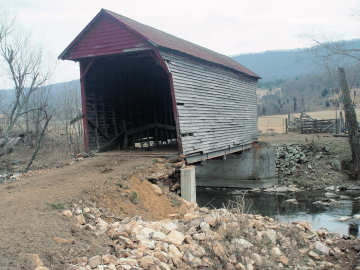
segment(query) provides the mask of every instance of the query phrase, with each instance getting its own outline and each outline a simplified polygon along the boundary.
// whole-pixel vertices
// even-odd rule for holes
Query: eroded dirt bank
[[[89,232],[77,230],[69,220],[61,214],[62,209],[67,208],[72,202],[81,200],[90,201],[99,207],[105,207],[104,216],[113,216],[120,217],[140,215],[147,219],[159,219],[178,212],[182,204],[166,195],[159,196],[153,191],[149,192],[153,185],[144,178],[146,171],[150,176],[156,170],[158,179],[172,173],[173,168],[165,168],[152,157],[130,156],[116,155],[100,155],[77,162],[72,165],[57,169],[51,169],[44,171],[33,171],[31,175],[18,178],[14,183],[0,184],[0,269],[34,269],[25,257],[29,253],[39,254],[46,265],[51,269],[65,269],[65,265],[71,257],[87,254],[97,254],[105,251],[109,244],[108,239],[101,236],[97,236]],[[70,246],[64,245],[54,241],[54,237],[74,240]]]

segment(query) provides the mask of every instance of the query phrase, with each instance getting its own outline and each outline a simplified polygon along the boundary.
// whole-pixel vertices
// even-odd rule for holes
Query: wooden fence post
[[[343,132],[344,128],[344,122],[343,113],[344,112],[340,111],[340,132]]]

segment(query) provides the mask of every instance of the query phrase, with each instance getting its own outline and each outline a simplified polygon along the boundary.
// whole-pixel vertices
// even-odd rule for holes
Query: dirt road
[[[45,264],[52,269],[65,269],[65,259],[85,254],[89,255],[103,253],[105,240],[90,234],[86,235],[86,231],[78,231],[72,227],[68,219],[61,215],[61,208],[67,207],[73,199],[88,198],[88,193],[94,186],[101,185],[110,177],[119,177],[130,172],[136,167],[151,162],[151,157],[124,157],[113,155],[104,155],[93,158],[89,158],[66,167],[58,169],[53,169],[43,173],[24,178],[12,184],[0,185],[0,270],[15,269],[32,269],[25,258],[26,253],[40,254]],[[56,243],[52,237],[57,237],[76,240],[71,246]],[[110,172],[104,173],[107,169]]]

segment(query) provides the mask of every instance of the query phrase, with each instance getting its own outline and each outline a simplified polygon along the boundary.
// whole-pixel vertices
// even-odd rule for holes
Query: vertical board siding
[[[90,29],[83,35],[81,39],[70,51],[69,59],[76,59],[103,55],[116,54],[132,49],[132,50],[144,48],[149,48],[149,45],[144,42],[140,37],[141,36],[135,34],[124,25],[107,15],[102,15]]]
[[[256,87],[257,79],[225,68],[202,61],[161,48],[160,53],[166,62],[172,74],[178,113],[183,152],[186,156],[198,153],[207,154],[217,151],[228,150],[235,147],[248,145],[256,140],[258,136],[257,121]]]

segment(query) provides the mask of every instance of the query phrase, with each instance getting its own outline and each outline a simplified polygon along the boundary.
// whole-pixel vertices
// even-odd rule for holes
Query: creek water
[[[334,198],[337,202],[335,205],[330,207],[326,206],[313,204],[313,202],[324,199],[324,191],[306,191],[294,193],[278,193],[256,192],[247,192],[243,190],[214,188],[197,188],[197,202],[199,206],[206,206],[212,208],[220,208],[234,201],[243,201],[244,207],[246,213],[259,214],[273,218],[283,222],[304,221],[309,221],[314,230],[322,228],[326,228],[329,232],[347,235],[351,234],[359,238],[360,234],[356,230],[348,228],[357,228],[360,224],[360,200],[356,200],[360,195],[360,190],[353,192],[341,192],[336,194],[343,197]],[[296,199],[297,204],[289,203],[285,201],[289,199]],[[352,217],[346,221],[341,221],[338,219],[345,216]]]

